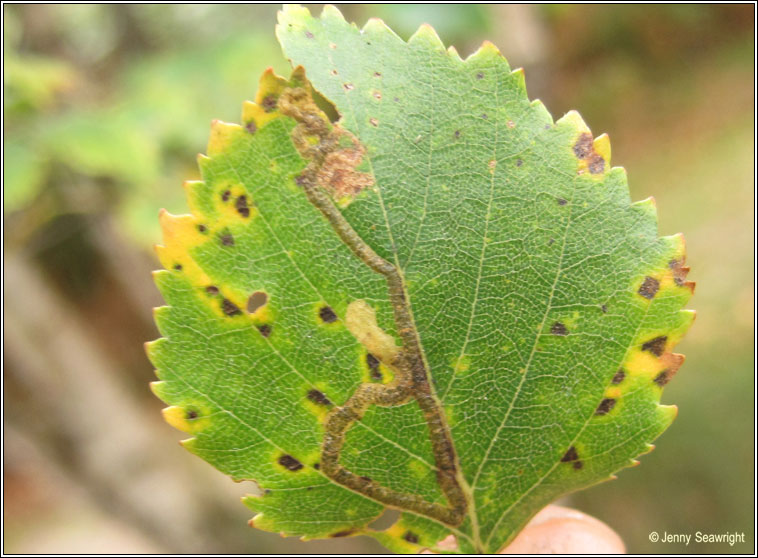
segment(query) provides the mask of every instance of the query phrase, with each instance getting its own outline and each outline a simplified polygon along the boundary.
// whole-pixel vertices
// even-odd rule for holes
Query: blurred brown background
[[[283,74],[288,68],[273,37],[277,6],[153,5],[4,5],[4,380],[4,552],[202,552],[235,553],[377,552],[381,549],[370,540],[354,539],[305,543],[250,529],[245,523],[250,514],[237,499],[249,488],[235,484],[175,443],[184,436],[161,421],[160,404],[146,386],[154,377],[141,343],[157,337],[150,308],[162,304],[149,273],[159,266],[150,245],[158,240],[157,209],[185,212],[181,182],[198,176],[194,154],[205,149],[211,119],[237,121],[243,99],[254,97],[260,72],[270,65]],[[623,470],[617,480],[569,497],[568,503],[601,518],[621,533],[631,552],[752,552],[754,540],[753,320],[754,118],[753,5],[600,6],[342,5],[345,16],[361,25],[371,16],[381,17],[405,39],[424,21],[465,56],[486,38],[498,45],[513,67],[524,66],[530,97],[542,99],[555,118],[576,107],[597,135],[607,130],[613,141],[613,162],[628,169],[633,199],[657,197],[661,234],[686,233],[698,320],[680,347],[689,360],[664,393],[664,402],[679,404],[680,416],[639,468]],[[677,533],[745,531],[745,544],[654,544],[647,539],[650,531]]]

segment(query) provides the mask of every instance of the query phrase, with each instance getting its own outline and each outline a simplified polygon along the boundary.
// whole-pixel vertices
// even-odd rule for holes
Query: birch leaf
[[[258,528],[309,538],[371,535],[395,551],[495,552],[508,543],[537,511],[561,495],[601,482],[645,452],[676,416],[676,407],[659,405],[662,389],[684,360],[672,351],[695,316],[683,307],[691,295],[682,236],[658,237],[654,201],[630,202],[625,170],[611,166],[608,136],[595,137],[575,111],[554,122],[541,102],[528,100],[522,70],[513,70],[490,42],[464,61],[424,25],[406,43],[377,19],[358,30],[330,6],[316,19],[303,7],[283,10],[276,33],[295,70],[289,80],[265,72],[255,103],[245,103],[240,125],[214,122],[206,155],[199,158],[203,181],[186,184],[192,215],[161,215],[164,235],[156,281],[168,305],[155,311],[162,337],[147,348],[161,381],[154,384],[155,393],[170,405],[163,413],[170,424],[191,434],[184,446],[237,480],[255,480],[261,491],[244,499]],[[389,507],[403,512],[391,528],[376,531],[369,525]]]

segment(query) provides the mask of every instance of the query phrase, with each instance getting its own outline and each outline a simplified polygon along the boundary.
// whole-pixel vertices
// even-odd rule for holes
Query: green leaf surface
[[[437,544],[453,533],[459,552],[495,552],[509,542],[539,509],[563,494],[609,479],[615,471],[631,464],[670,423],[677,409],[659,404],[662,389],[684,360],[671,351],[695,316],[682,308],[691,295],[682,236],[658,238],[654,201],[630,202],[624,169],[611,167],[608,136],[594,137],[575,111],[555,122],[541,103],[527,98],[522,70],[513,71],[489,42],[465,61],[444,46],[431,28],[423,25],[406,44],[379,20],[370,20],[362,30],[348,23],[330,6],[316,19],[304,8],[286,8],[276,34],[296,69],[289,82],[267,71],[255,102],[244,105],[241,125],[214,122],[207,154],[199,159],[203,181],[186,184],[192,215],[176,217],[163,213],[164,244],[158,250],[164,268],[155,278],[168,305],[155,311],[162,337],[147,348],[161,381],[154,384],[156,394],[171,406],[163,412],[171,424],[193,435],[184,445],[236,480],[256,480],[262,492],[245,498],[258,528],[309,538],[370,534],[398,553],[449,547]],[[405,512],[394,526],[377,532],[368,525],[388,507]],[[321,110],[329,107],[320,95],[332,101],[340,118],[333,125]]]

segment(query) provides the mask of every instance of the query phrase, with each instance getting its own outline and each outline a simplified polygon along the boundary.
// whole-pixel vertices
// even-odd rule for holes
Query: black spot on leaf
[[[601,310],[603,313],[607,313],[608,310],[606,305],[604,304],[602,305],[601,306]]]
[[[310,389],[307,394],[307,398],[314,403],[325,406],[330,406],[333,404],[326,395],[320,391],[315,389]]]
[[[328,323],[332,323],[337,320],[337,316],[330,306],[323,306],[319,311],[319,316],[323,322]]]
[[[410,531],[406,531],[402,538],[406,541],[412,544],[417,544],[419,540],[418,535]]]
[[[248,206],[247,199],[246,195],[241,195],[236,198],[235,207],[240,215],[245,218],[249,217],[250,214],[250,210]]]
[[[276,108],[277,104],[277,100],[276,96],[272,95],[268,95],[263,99],[262,104],[264,111],[268,113],[272,111]]]
[[[223,246],[232,246],[235,244],[234,237],[229,232],[225,232],[220,236],[220,240]]]
[[[271,334],[272,330],[271,326],[267,324],[264,324],[257,326],[257,328],[259,332],[264,338],[268,338]]]
[[[315,470],[319,470],[320,468],[320,463],[315,463],[313,466],[313,467]]]
[[[560,198],[558,198],[557,201],[558,205],[563,206],[564,206],[568,203],[566,199]]]
[[[644,280],[639,289],[638,292],[641,296],[645,298],[650,299],[654,298],[659,289],[660,285],[659,281],[653,277],[647,276]]]
[[[213,285],[208,285],[205,289],[208,294],[215,295],[219,293],[219,288]]]
[[[601,401],[595,412],[596,415],[604,415],[612,410],[616,403],[616,399],[610,398],[606,398]]]
[[[623,369],[619,369],[615,374],[613,378],[612,379],[612,383],[615,384],[620,384],[625,378],[626,374]]]
[[[285,454],[278,459],[278,463],[282,466],[289,470],[294,472],[303,469],[303,464],[298,460],[291,455]]]
[[[351,535],[355,533],[357,531],[354,529],[345,529],[347,530],[338,531],[328,536],[331,538],[337,538],[346,537]]]
[[[479,72],[476,74],[476,78],[479,79],[483,79],[484,75],[484,73],[483,72]]]
[[[200,224],[198,226],[197,224],[197,229],[200,233],[204,233],[207,232],[207,228],[205,225],[201,224]]]
[[[223,202],[227,202],[229,199],[231,195],[231,193],[229,190],[225,190],[221,195],[221,198]]]
[[[313,33],[307,30],[306,29],[305,34],[306,38],[311,39],[315,38],[314,37]]]
[[[173,269],[177,271],[181,271],[183,268],[184,267],[180,264],[175,264],[173,267]]]
[[[519,158],[519,159],[516,160],[516,165],[517,167],[521,167],[523,164],[523,160]]]
[[[457,139],[459,138],[461,133],[460,130],[456,130],[454,133],[454,137]]]
[[[567,463],[568,462],[572,462],[578,460],[578,455],[577,451],[574,446],[571,446],[564,455],[561,459],[561,462]]]
[[[228,316],[232,316],[236,315],[241,314],[241,310],[232,302],[228,299],[224,298],[222,302],[222,309],[224,313]]]
[[[367,352],[366,357],[366,362],[369,368],[371,377],[375,380],[380,381],[382,380],[382,374],[379,368],[381,362],[372,354]]]
[[[245,128],[250,134],[255,134],[257,131],[257,126],[254,120],[251,120],[246,123]]]
[[[568,334],[568,331],[565,325],[561,322],[555,322],[551,327],[550,332],[554,335],[564,336]]]
[[[199,417],[197,410],[187,410],[186,416],[187,420],[193,420]]]
[[[667,336],[660,336],[646,342],[642,346],[642,350],[648,351],[656,356],[661,356],[665,349],[665,345],[667,340]]]

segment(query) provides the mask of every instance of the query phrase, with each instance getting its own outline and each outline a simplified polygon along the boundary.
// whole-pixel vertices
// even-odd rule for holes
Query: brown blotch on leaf
[[[219,288],[213,285],[208,285],[205,289],[208,294],[215,295],[219,293]]]
[[[322,321],[326,323],[334,323],[337,319],[337,315],[330,306],[322,306],[319,311],[319,316]]]
[[[257,328],[259,332],[264,338],[268,338],[271,334],[272,330],[271,326],[267,324],[264,324],[257,326]]]
[[[564,336],[568,334],[568,331],[565,325],[561,322],[555,322],[551,327],[550,332],[554,335]]]
[[[374,178],[369,174],[355,170],[362,161],[365,150],[355,137],[348,132],[342,130],[341,134],[348,137],[354,146],[342,148],[327,154],[321,167],[318,171],[317,182],[338,199],[347,196],[353,196],[374,184]]]
[[[237,197],[235,203],[235,207],[237,211],[241,216],[245,218],[249,217],[250,213],[250,209],[248,205],[247,198],[244,194]]]
[[[236,315],[241,314],[241,310],[232,302],[228,299],[224,298],[222,302],[222,309],[224,313],[228,316],[232,316]]]
[[[375,127],[379,127],[378,126],[379,123],[377,119],[372,117],[372,118],[369,119],[370,124]]]
[[[343,83],[343,88],[347,91],[354,89],[354,87],[352,83]]]
[[[339,531],[329,535],[330,538],[337,538],[346,537],[356,533],[356,529],[348,529],[340,531]]]
[[[604,415],[611,411],[614,407],[616,403],[616,399],[612,398],[606,398],[601,401],[595,412],[596,415]]]
[[[252,313],[256,312],[259,308],[263,306],[267,303],[268,297],[266,293],[261,291],[256,291],[248,298],[247,305],[247,309],[248,313]]]
[[[375,71],[373,75],[375,76],[373,77],[381,77],[382,74],[378,71]]]
[[[324,393],[320,391],[315,389],[310,389],[307,394],[307,398],[314,403],[324,406],[330,406],[333,404],[329,399]]]
[[[245,124],[245,129],[251,134],[255,134],[257,131],[257,126],[254,120],[251,120]]]
[[[305,34],[306,38],[311,39],[315,38],[314,37],[313,33],[307,30],[306,29]]]
[[[690,289],[690,291],[694,293],[695,286],[695,282],[685,280],[690,269],[689,267],[684,265],[684,258],[681,259],[677,259],[669,261],[669,267],[672,271],[675,284],[682,287],[686,287]]]
[[[667,340],[667,336],[660,336],[644,343],[643,342],[642,349],[644,351],[648,351],[654,355],[660,357],[663,353],[665,349],[665,345]]]
[[[620,384],[625,378],[626,374],[623,369],[619,369],[615,374],[611,381],[612,381],[613,384]]]
[[[583,465],[583,462],[579,460],[573,462],[573,467],[575,470],[579,470],[582,469]]]
[[[278,459],[278,463],[282,466],[289,470],[294,472],[303,469],[303,464],[298,460],[291,455],[285,454]]]
[[[231,195],[231,191],[227,190],[226,190],[221,194],[221,198],[223,202],[227,202],[229,199]]]
[[[560,460],[565,463],[570,462],[577,461],[579,457],[576,448],[573,446],[571,446]]]
[[[379,368],[381,362],[372,354],[367,352],[366,357],[366,362],[370,372],[371,378],[378,381],[382,381],[382,374]]]
[[[593,154],[590,158],[588,162],[588,168],[591,174],[599,174],[603,172],[605,168],[605,161],[601,156],[597,154]]]
[[[638,293],[643,297],[649,300],[655,297],[658,291],[660,286],[660,282],[656,279],[647,275],[639,288]]]
[[[593,139],[590,133],[585,132],[580,135],[573,147],[573,151],[576,157],[580,159],[585,159],[589,157],[593,152]]]
[[[410,531],[406,531],[402,537],[404,540],[412,544],[417,544],[419,540],[419,539],[418,535]]]
[[[231,233],[226,232],[220,236],[220,240],[223,246],[233,246],[235,243],[234,238],[231,234]]]
[[[262,101],[262,106],[265,112],[269,113],[276,109],[277,105],[277,99],[275,95],[267,95]]]
[[[654,379],[654,383],[660,387],[664,386],[670,381],[673,376],[673,374],[670,369],[665,369],[657,375]]]

